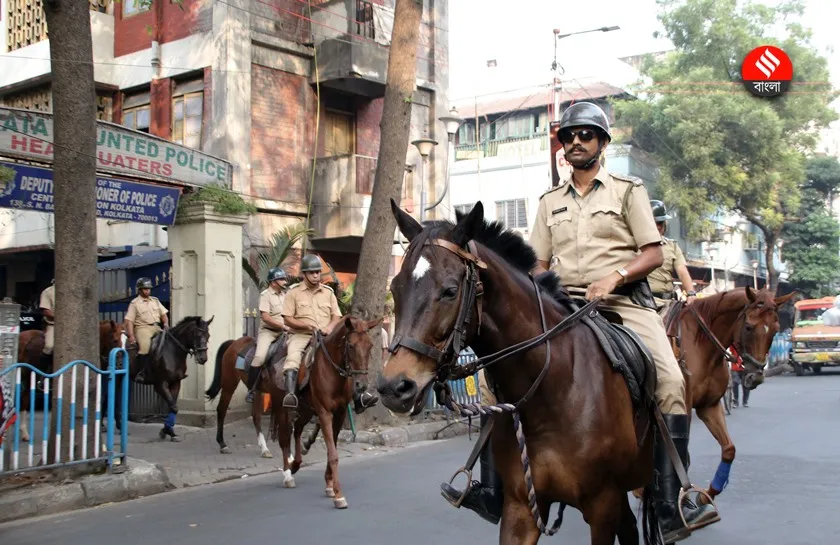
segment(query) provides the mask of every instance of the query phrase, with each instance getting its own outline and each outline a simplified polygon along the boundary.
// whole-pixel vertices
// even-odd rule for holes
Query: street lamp
[[[751,260],[751,264],[753,271],[754,289],[758,290],[757,277],[757,269],[759,264],[758,260]]]
[[[558,71],[559,65],[557,61],[557,41],[570,36],[594,32],[607,32],[620,30],[620,26],[605,26],[598,28],[570,33],[560,34],[560,29],[554,29],[554,59],[551,67],[554,74],[554,81],[552,87],[554,95],[554,121],[558,121],[560,117],[559,111],[560,107],[560,98],[559,75]]]
[[[449,110],[449,115],[439,117],[438,120],[444,124],[448,135],[448,149],[445,179],[445,187],[439,199],[433,204],[428,207],[428,211],[439,205],[445,197],[448,191],[450,180],[450,176],[451,166],[454,161],[455,149],[454,150],[455,140],[455,136],[460,127],[464,123],[464,119],[459,116],[454,106]]]
[[[426,164],[429,155],[438,142],[429,138],[422,138],[411,142],[418,150],[422,157],[422,166],[420,180],[421,178],[421,192],[420,215],[420,220],[421,222],[425,221],[426,203],[427,194],[426,193],[426,182],[425,178]]]

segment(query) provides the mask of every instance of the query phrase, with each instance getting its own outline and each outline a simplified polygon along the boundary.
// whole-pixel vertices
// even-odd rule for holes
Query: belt
[[[654,297],[656,297],[662,299],[670,299],[674,298],[674,296],[673,292],[653,292]]]

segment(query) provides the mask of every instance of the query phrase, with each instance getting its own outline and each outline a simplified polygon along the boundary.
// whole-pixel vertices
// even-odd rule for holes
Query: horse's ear
[[[353,331],[353,321],[351,316],[347,314],[344,318],[344,324],[347,330],[349,331]]]
[[[795,289],[794,291],[789,294],[779,297],[775,298],[774,301],[777,306],[781,306],[785,304],[790,300],[798,293]]]
[[[483,205],[481,201],[478,201],[468,215],[460,220],[453,231],[453,242],[459,246],[464,246],[475,237],[484,222]]]
[[[206,325],[208,325],[209,326],[212,322],[214,318],[214,314],[207,322],[206,320]]]
[[[372,329],[382,323],[384,319],[384,316],[378,319],[365,322],[365,330],[367,331]]]
[[[750,303],[754,303],[755,301],[755,293],[754,291],[751,287],[747,286],[745,288],[747,298]]]
[[[390,199],[392,212],[396,220],[401,233],[402,233],[410,243],[422,230],[421,224],[408,214],[398,207],[394,199]]]

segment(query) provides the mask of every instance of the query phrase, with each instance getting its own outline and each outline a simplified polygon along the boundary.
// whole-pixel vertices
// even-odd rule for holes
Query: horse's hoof
[[[225,454],[229,454],[232,452],[230,448],[227,446],[225,446],[220,448],[220,453]]]
[[[174,435],[174,434],[170,436],[171,443],[172,442],[181,442],[181,440],[180,436]]]
[[[283,484],[285,488],[295,488],[296,484],[294,479],[290,470],[283,470],[284,478]]]
[[[308,455],[309,451],[309,448],[305,447],[302,447],[301,451],[302,455]]]
[[[335,508],[340,509],[345,509],[348,507],[348,503],[346,499],[343,497],[339,498],[335,498],[334,500],[334,504]]]
[[[270,451],[266,450],[264,451],[262,451],[261,456],[262,458],[266,458],[269,459],[274,457],[272,453]]]
[[[335,497],[335,493],[333,488],[326,488],[325,491],[325,495],[328,497],[333,498]]]

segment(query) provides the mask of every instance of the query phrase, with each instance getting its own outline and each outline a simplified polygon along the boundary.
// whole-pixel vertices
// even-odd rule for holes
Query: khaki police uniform
[[[314,290],[308,289],[306,283],[303,281],[291,287],[286,295],[282,313],[284,317],[289,316],[308,324],[314,325],[321,329],[326,328],[332,320],[332,316],[341,316],[336,297],[332,289],[325,285],[321,284]],[[303,353],[311,337],[310,331],[293,330],[289,338],[287,354],[284,365],[284,372],[288,370],[298,370],[302,361]]]
[[[168,312],[159,299],[153,296],[146,298],[138,296],[132,300],[125,316],[125,320],[134,323],[134,335],[137,341],[138,347],[138,354],[144,355],[149,353],[151,340],[155,334],[161,331],[161,327],[157,325]]]
[[[277,291],[271,285],[261,293],[259,302],[260,320],[260,326],[257,339],[257,344],[251,367],[260,367],[264,364],[270,345],[285,331],[270,329],[262,319],[262,312],[268,313],[271,318],[283,323],[282,313],[285,296],[285,291]]]
[[[44,317],[45,325],[45,337],[44,346],[42,351],[44,355],[51,355],[54,348],[54,320]],[[39,308],[51,311],[55,314],[55,286],[53,284],[41,292]]]
[[[638,255],[639,248],[662,241],[654,221],[647,192],[640,179],[613,175],[601,168],[595,178],[594,185],[587,195],[581,197],[570,180],[565,180],[541,197],[530,240],[539,260],[549,262],[552,270],[558,273],[564,284],[570,291],[583,292],[591,284],[627,265]],[[657,371],[657,384],[655,394],[660,409],[667,414],[686,414],[685,397],[685,382],[669,344],[661,318],[652,310],[635,305],[628,296],[609,295],[601,299],[603,307],[620,315],[624,324],[639,335],[652,353]]]
[[[648,276],[648,281],[655,298],[657,307],[663,307],[659,315],[664,316],[670,305],[674,300],[674,290],[673,275],[679,265],[686,266],[686,261],[682,251],[675,240],[662,237],[663,265],[652,272]],[[664,294],[670,294],[671,298],[663,298],[658,296]]]

